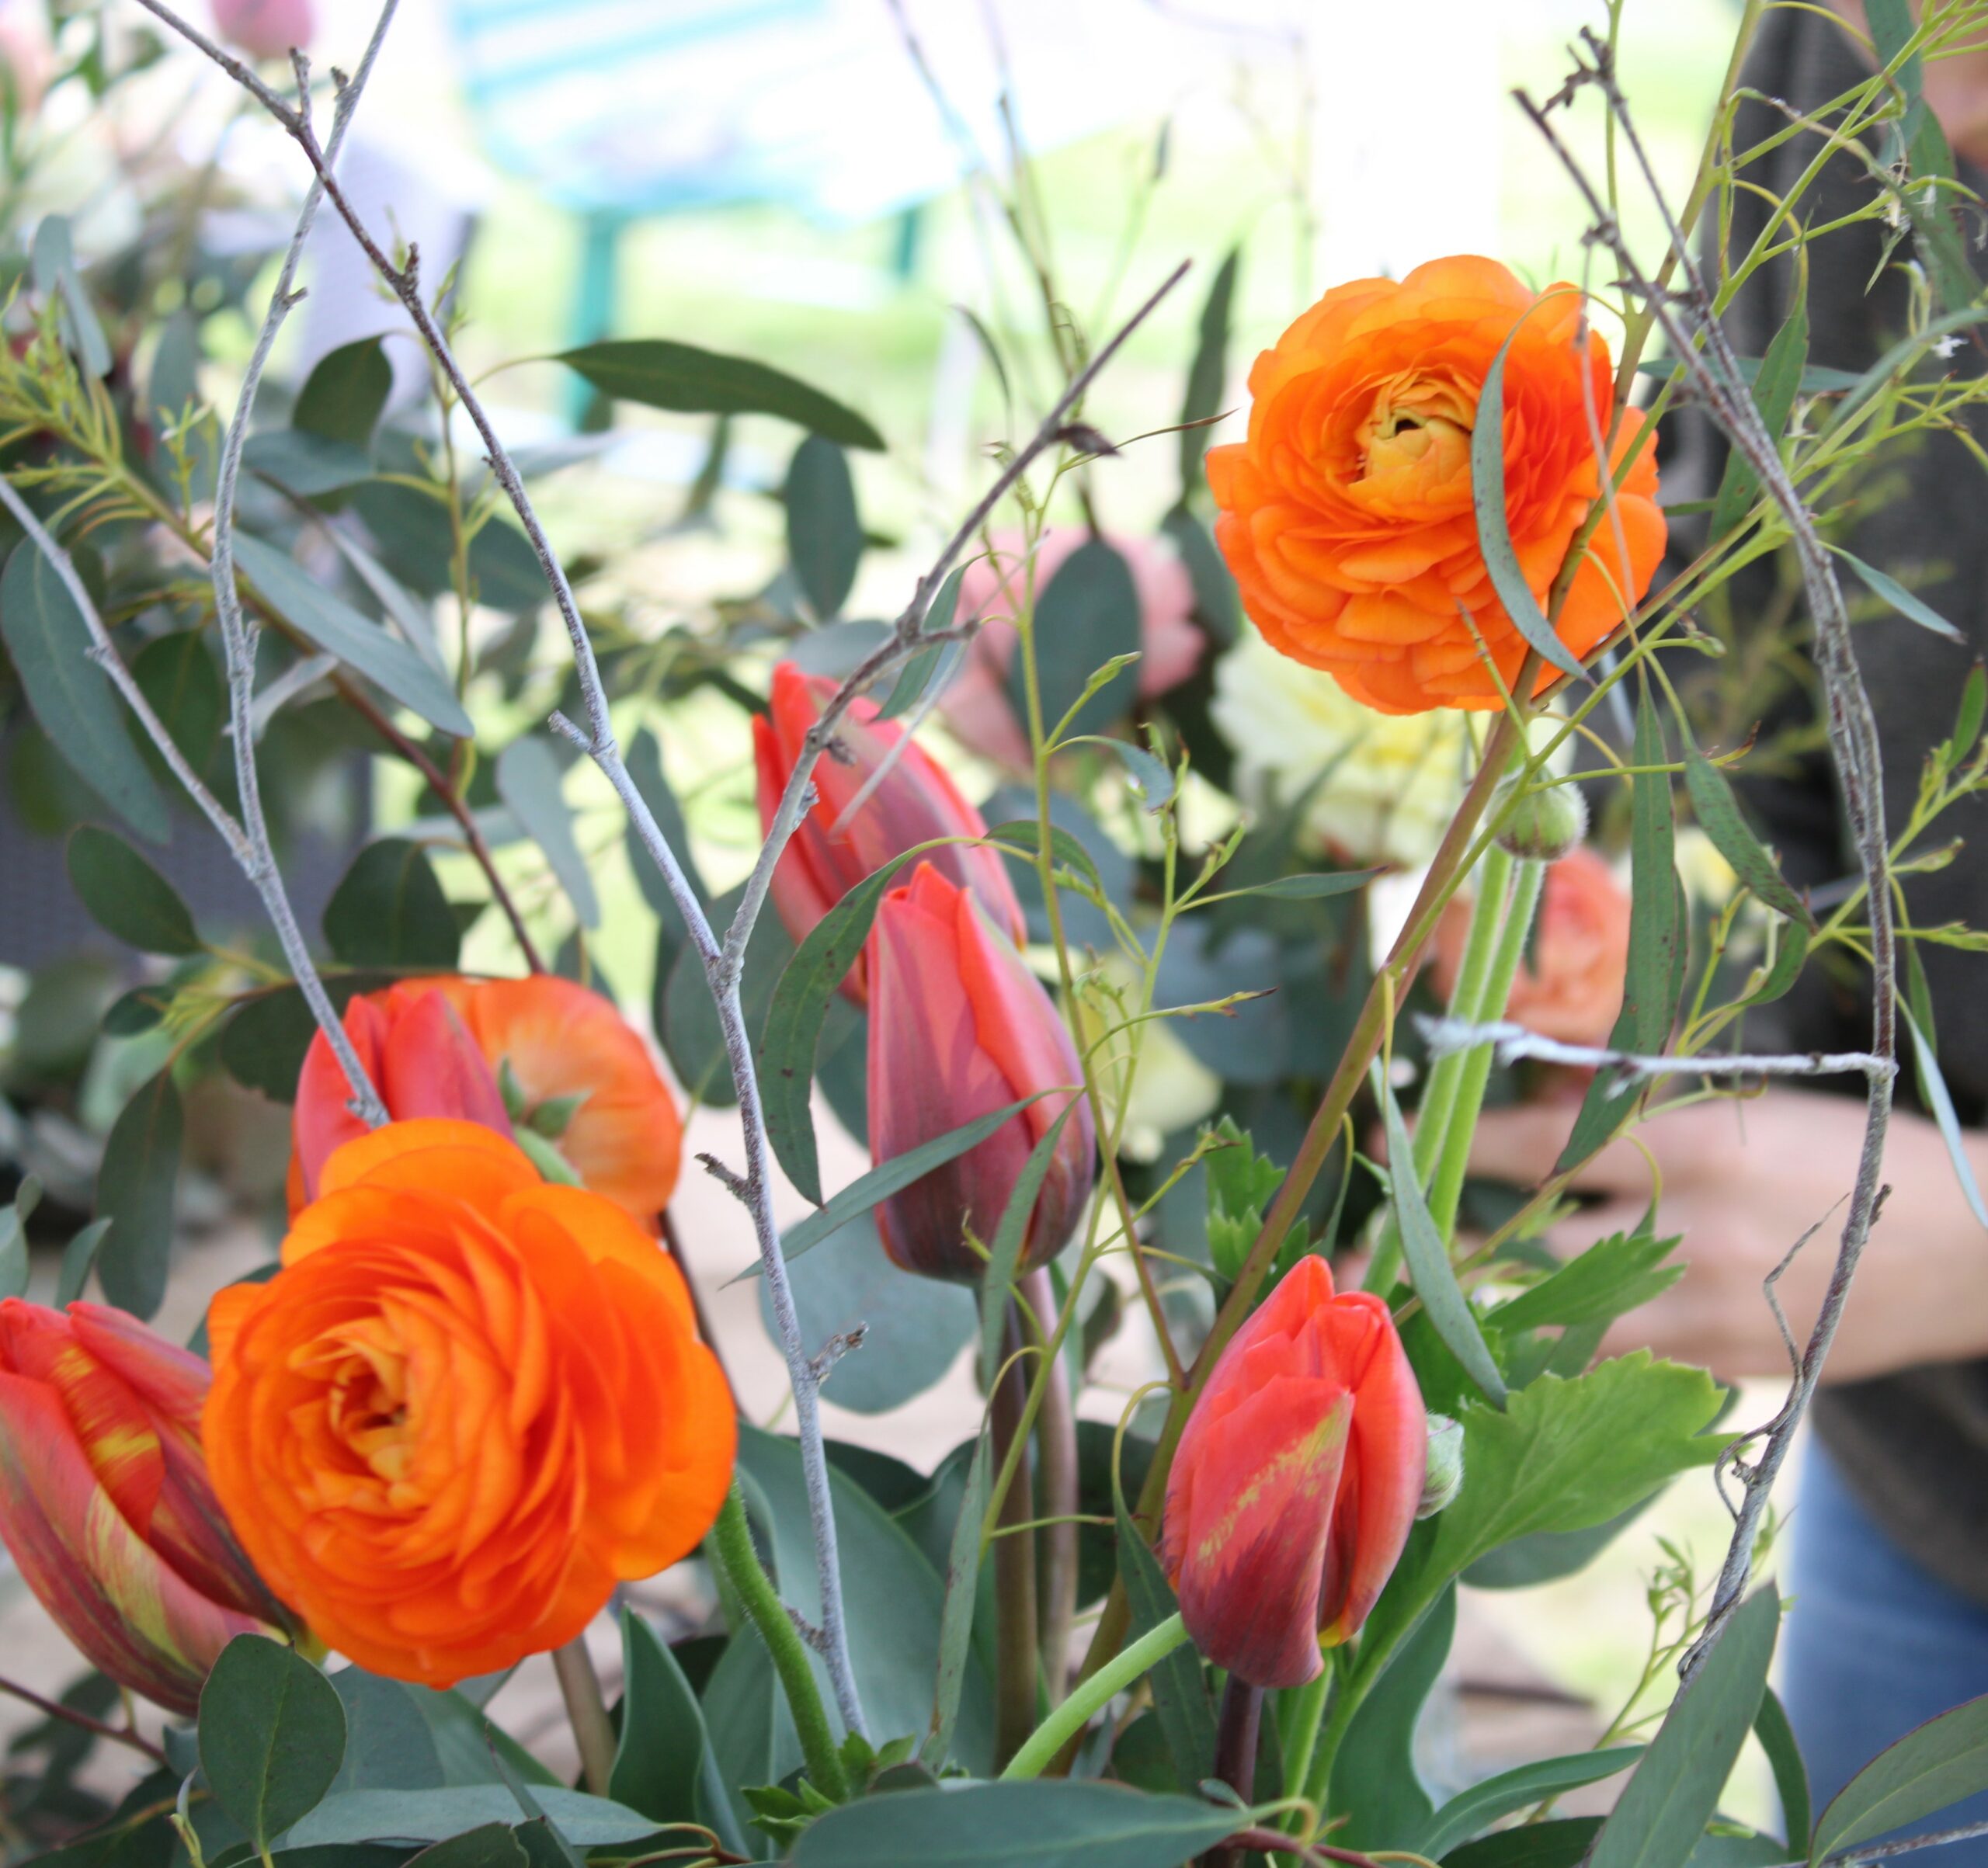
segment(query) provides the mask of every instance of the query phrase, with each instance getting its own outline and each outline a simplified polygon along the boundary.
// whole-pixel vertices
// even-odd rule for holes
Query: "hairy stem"
[[[841,1761],[801,1635],[787,1612],[755,1550],[742,1493],[735,1482],[721,1510],[711,1544],[750,1621],[768,1649],[794,1721],[810,1779],[822,1793],[840,1803],[849,1793]]]

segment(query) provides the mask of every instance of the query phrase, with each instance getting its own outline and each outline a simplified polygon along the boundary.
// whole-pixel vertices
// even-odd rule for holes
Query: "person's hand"
[[[1660,1297],[1616,1321],[1604,1346],[1607,1355],[1644,1345],[1663,1356],[1707,1365],[1722,1378],[1786,1374],[1789,1359],[1763,1292],[1763,1282],[1807,1228],[1818,1228],[1774,1286],[1798,1345],[1805,1342],[1829,1284],[1864,1134],[1861,1099],[1777,1088],[1756,1099],[1704,1101],[1655,1116],[1595,1156],[1575,1178],[1574,1189],[1604,1198],[1553,1227],[1547,1242],[1562,1258],[1641,1222],[1653,1193],[1652,1162],[1661,1175],[1657,1234],[1681,1233],[1685,1276]],[[1900,1110],[1892,1116],[1882,1178],[1892,1187],[1859,1268],[1824,1376],[1854,1380],[1918,1364],[1988,1356],[1988,1236],[1969,1211],[1941,1136],[1931,1122]],[[1561,1102],[1485,1112],[1470,1156],[1473,1173],[1531,1187],[1549,1174],[1571,1129],[1576,1106]],[[1988,1178],[1988,1144],[1970,1137],[1976,1177]]]

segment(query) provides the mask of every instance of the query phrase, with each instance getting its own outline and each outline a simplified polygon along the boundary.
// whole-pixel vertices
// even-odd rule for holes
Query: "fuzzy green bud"
[[[1552,863],[1568,855],[1581,843],[1588,826],[1586,800],[1576,786],[1555,783],[1521,791],[1525,774],[1516,772],[1505,777],[1495,792],[1489,811],[1494,822],[1510,807],[1494,837],[1499,847],[1515,858]]]
[[[1461,1490],[1464,1478],[1463,1431],[1457,1420],[1433,1412],[1427,1418],[1427,1460],[1422,1498],[1416,1514],[1418,1521],[1435,1516],[1452,1503]]]

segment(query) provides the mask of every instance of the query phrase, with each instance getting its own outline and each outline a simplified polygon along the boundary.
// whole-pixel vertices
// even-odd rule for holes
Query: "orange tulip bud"
[[[836,730],[842,757],[832,751],[817,760],[813,775],[819,800],[802,820],[774,870],[773,905],[797,943],[848,892],[893,857],[937,837],[982,838],[988,828],[980,812],[963,798],[947,774],[914,742],[904,746],[888,776],[842,830],[834,828],[843,812],[905,733],[902,725],[878,720],[874,703],[858,699]],[[770,828],[805,735],[836,690],[836,682],[784,662],[775,670],[770,716],[753,722],[758,804],[763,828]],[[1026,937],[1024,917],[1002,857],[993,850],[961,843],[935,849],[923,859],[949,881],[972,891],[997,929],[1017,942]],[[870,959],[860,957],[842,988],[853,1003],[867,1002]]]
[[[610,1198],[647,1225],[669,1202],[679,1173],[682,1121],[672,1095],[642,1040],[609,1001],[571,981],[544,974],[523,979],[475,981],[455,974],[415,980],[354,998],[346,1012],[346,1026],[393,1120],[430,1117],[472,1120],[508,1137],[513,1132],[497,1073],[505,1071],[520,1103],[519,1120],[534,1124],[548,1110],[561,1114],[556,1133],[539,1130],[584,1186]],[[318,1193],[322,1166],[335,1148],[366,1132],[348,1106],[351,1092],[322,1035],[313,1040],[301,1077],[294,1120],[293,1213]]]
[[[871,947],[873,1012],[868,1051],[868,1123],[874,1160],[881,1163],[1034,1092],[1082,1083],[1079,1064],[1069,1034],[1051,1001],[1012,946],[992,928],[975,896],[922,863],[909,887],[890,891],[881,904]],[[1030,1151],[1072,1099],[1052,1094],[1030,1104],[985,1141],[892,1196],[878,1209],[879,1228],[888,1255],[902,1268],[939,1277],[977,1279],[985,1261],[964,1242],[967,1229],[990,1242]],[[1095,1175],[1095,1134],[1089,1109],[1078,1092],[1079,1104],[1064,1127],[1023,1241],[1020,1269],[1041,1266],[1064,1246],[1090,1195]]]
[[[23,1578],[73,1643],[106,1675],[177,1713],[192,1714],[208,1671],[228,1641],[240,1633],[285,1634],[285,1617],[231,1536],[210,1484],[198,1425],[210,1374],[207,1365],[120,1311],[78,1301],[64,1313],[12,1297],[0,1302],[0,1532]]]
[[[1253,1686],[1276,1689],[1306,1683],[1322,1671],[1321,1645],[1335,1645],[1357,1634],[1395,1564],[1422,1501],[1428,1438],[1424,1404],[1388,1310],[1380,1297],[1358,1291],[1336,1295],[1323,1259],[1302,1258],[1238,1332],[1222,1353],[1182,1435],[1169,1478],[1161,1550],[1189,1631],[1202,1654]]]

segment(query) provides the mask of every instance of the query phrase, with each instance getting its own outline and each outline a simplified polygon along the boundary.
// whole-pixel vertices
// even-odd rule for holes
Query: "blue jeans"
[[[1790,1523],[1792,1553],[1783,1592],[1793,1599],[1781,1636],[1782,1693],[1808,1769],[1816,1815],[1863,1766],[1914,1727],[1964,1701],[1988,1692],[1988,1609],[1962,1596],[1924,1570],[1863,1509],[1820,1444],[1811,1443]],[[1988,1868],[1988,1837],[1948,1845],[1924,1857],[1927,1868]],[[1907,1827],[1911,1832],[1941,1829],[1988,1818],[1988,1792]]]

